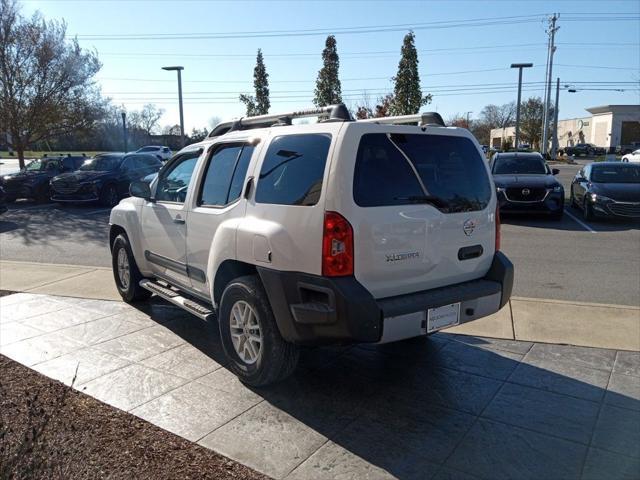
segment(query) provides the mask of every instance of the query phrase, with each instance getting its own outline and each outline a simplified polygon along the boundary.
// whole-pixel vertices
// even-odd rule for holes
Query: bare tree
[[[8,144],[18,152],[20,167],[24,168],[24,152],[31,144],[90,127],[102,116],[104,104],[93,78],[101,66],[96,54],[81,49],[76,40],[66,40],[66,26],[65,22],[45,21],[38,12],[28,20],[20,14],[16,0],[0,0],[0,132],[8,132]]]
[[[145,104],[138,114],[139,116],[139,124],[140,128],[144,130],[147,134],[150,137],[157,128],[160,119],[164,113],[164,109],[160,108],[153,104]]]
[[[514,101],[506,104],[500,105],[491,104],[484,107],[480,114],[480,120],[492,128],[505,128],[514,124],[515,120],[516,106]]]

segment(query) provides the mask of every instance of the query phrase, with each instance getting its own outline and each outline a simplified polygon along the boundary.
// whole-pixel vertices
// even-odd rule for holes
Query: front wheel
[[[585,199],[583,205],[583,216],[584,220],[589,221],[593,220],[595,216],[593,212],[593,208],[588,201],[585,194]]]
[[[116,237],[113,244],[112,251],[112,267],[117,290],[125,302],[130,303],[147,299],[151,296],[151,292],[141,287],[138,283],[144,278],[140,272],[135,261],[128,239],[125,235],[121,234]]]
[[[265,291],[257,274],[236,278],[224,290],[218,314],[218,321],[221,340],[226,355],[230,362],[230,368],[239,378],[244,383],[255,387],[266,386],[285,379],[295,370],[299,356],[299,350],[297,346],[284,340],[279,331]]]
[[[115,185],[107,185],[103,187],[103,188],[100,194],[100,203],[105,206],[109,207],[113,207],[118,204],[119,199],[117,191]]]

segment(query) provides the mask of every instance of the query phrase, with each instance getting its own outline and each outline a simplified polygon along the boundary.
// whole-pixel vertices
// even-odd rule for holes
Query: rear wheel
[[[289,376],[295,369],[299,355],[299,348],[295,345],[285,341],[280,334],[265,291],[257,275],[251,275],[237,278],[228,284],[223,293],[218,316],[220,335],[225,353],[230,362],[230,368],[242,382],[255,387],[264,386],[280,381]]]
[[[144,278],[140,272],[135,261],[128,239],[125,235],[119,234],[114,241],[112,249],[112,265],[115,282],[119,293],[125,302],[129,303],[147,299],[151,296],[151,292],[141,287],[138,283]]]

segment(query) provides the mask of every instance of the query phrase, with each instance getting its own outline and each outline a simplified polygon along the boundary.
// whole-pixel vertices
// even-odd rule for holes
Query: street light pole
[[[470,129],[470,113],[474,113],[471,111],[467,111],[466,113],[466,117],[467,129]]]
[[[123,139],[124,153],[126,153],[128,149],[127,146],[127,141],[126,120],[126,114],[123,110],[123,112],[121,112],[123,131]]]
[[[183,148],[185,143],[184,128],[183,105],[182,91],[181,78],[181,71],[185,68],[181,66],[170,66],[168,67],[162,67],[163,70],[170,71],[177,71],[178,84],[179,104],[180,130],[181,145]]]
[[[533,66],[533,63],[515,63],[511,64],[511,68],[518,68],[519,70],[518,90],[517,99],[516,116],[515,139],[515,148],[517,151],[519,144],[520,117],[521,92],[522,84],[522,76],[523,68],[529,68]]]

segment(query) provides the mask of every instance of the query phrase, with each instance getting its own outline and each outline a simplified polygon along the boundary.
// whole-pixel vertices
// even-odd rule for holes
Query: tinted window
[[[184,203],[188,189],[189,183],[198,158],[201,152],[197,151],[192,153],[186,154],[174,163],[166,170],[162,174],[157,184],[155,198],[159,201],[167,201],[171,202]]]
[[[640,166],[630,165],[599,165],[593,167],[591,179],[593,182],[610,183],[640,183]]]
[[[327,134],[305,134],[299,135],[282,136],[273,139],[268,149],[263,162],[257,185],[256,202],[289,205],[315,205],[318,201],[321,192],[325,166],[331,141],[331,136]]]
[[[242,145],[232,145],[220,148],[215,151],[210,160],[207,171],[201,191],[200,205],[215,206],[219,206],[227,204],[229,189],[236,165],[242,150]]]
[[[145,152],[152,152],[157,151],[159,147],[155,147],[152,146],[148,147],[144,147],[138,150],[138,152],[142,153]]]
[[[227,201],[229,203],[239,198],[242,192],[247,171],[254,149],[253,146],[248,145],[243,148],[234,171],[229,190]]]
[[[493,168],[493,174],[544,174],[548,173],[543,159],[536,155],[518,156],[506,156],[500,155],[495,161]]]
[[[158,167],[162,164],[161,163],[157,157],[150,155],[140,155],[138,158],[138,163],[141,168]]]
[[[95,157],[84,162],[82,166],[78,169],[84,171],[107,171],[117,169],[121,162],[122,157],[118,156],[98,156],[100,157]]]
[[[437,135],[401,134],[367,134],[362,137],[358,151],[354,176],[354,199],[358,205],[365,207],[419,203],[429,203],[442,211],[450,213],[485,209],[491,198],[492,192],[482,157],[471,140],[461,137]]]

